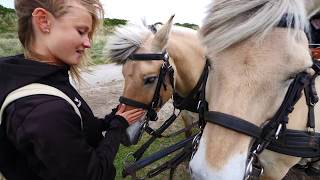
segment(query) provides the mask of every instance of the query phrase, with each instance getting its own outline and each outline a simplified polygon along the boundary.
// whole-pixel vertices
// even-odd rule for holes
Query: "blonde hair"
[[[50,12],[56,19],[64,15],[68,12],[67,5],[67,0],[14,0],[15,8],[18,19],[18,36],[21,43],[24,49],[26,54],[32,53],[31,46],[34,40],[34,30],[32,24],[32,13],[35,8],[43,8]],[[94,34],[98,27],[100,18],[103,17],[104,13],[102,5],[99,0],[74,0],[79,2],[83,6],[85,7],[92,16],[92,30],[89,35],[89,38],[92,40]],[[76,65],[70,67],[70,71],[72,78],[78,82],[80,81],[80,69],[84,68],[88,63],[89,58],[87,52],[80,64]]]
[[[306,20],[306,13],[304,7],[304,2],[300,0],[248,0],[244,1],[228,0],[221,0],[217,1],[213,1],[201,29],[201,33],[204,45],[208,48],[209,53],[218,53],[235,44],[252,36],[262,39],[269,32],[279,23],[282,17],[286,17],[288,27],[294,27],[289,29],[288,33],[292,33],[296,36],[300,35],[298,32],[302,29],[307,29],[308,24]]]

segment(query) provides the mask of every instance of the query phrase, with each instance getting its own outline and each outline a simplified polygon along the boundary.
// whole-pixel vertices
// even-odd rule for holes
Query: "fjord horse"
[[[252,153],[251,149],[255,144],[255,139],[249,136],[252,132],[243,133],[226,126],[224,122],[212,123],[224,118],[235,124],[243,120],[242,125],[248,125],[252,130],[251,126],[262,127],[272,120],[283,101],[289,87],[298,73],[303,72],[311,76],[314,72],[311,68],[313,63],[308,46],[308,41],[305,31],[308,31],[307,15],[319,8],[320,1],[299,0],[213,0],[210,6],[201,31],[203,43],[206,47],[210,62],[213,67],[208,76],[206,92],[206,99],[208,103],[208,112],[215,112],[213,117],[205,116],[207,123],[203,131],[198,149],[190,163],[190,167],[193,179],[199,179],[240,180],[246,178],[250,161],[257,151]],[[302,158],[283,154],[268,150],[264,150],[253,159],[259,161],[264,170],[261,179],[282,179],[291,167]],[[286,129],[291,129],[304,131],[308,134],[307,124],[308,114],[308,107],[303,93],[301,97],[295,105],[294,110],[289,115],[288,124],[284,124],[274,131],[277,138]],[[315,128],[309,131],[320,132],[320,108],[318,104],[314,108],[316,122]],[[319,77],[315,80],[316,90],[320,91]],[[262,146],[258,145],[254,150],[260,151]]]
[[[196,85],[205,65],[204,50],[198,37],[197,31],[191,29],[172,25],[173,15],[154,35],[146,26],[138,24],[129,24],[116,29],[115,33],[109,38],[105,47],[107,56],[112,61],[123,65],[122,73],[125,80],[124,88],[122,97],[131,101],[138,102],[134,104],[142,104],[149,105],[155,96],[156,91],[160,90],[159,97],[159,102],[157,102],[156,111],[160,109],[162,105],[172,97],[173,91],[168,74],[160,78],[160,70],[164,65],[164,61],[161,59],[156,60],[152,58],[167,52],[169,56],[169,62],[174,70],[173,82],[175,91],[180,97],[186,97]],[[139,129],[144,118],[144,116],[141,121],[129,127],[129,132],[131,139],[135,139],[134,136]],[[181,112],[186,127],[191,125],[193,119],[188,111]],[[160,83],[161,88],[157,89],[158,81],[164,81]],[[128,109],[135,108],[129,104]]]

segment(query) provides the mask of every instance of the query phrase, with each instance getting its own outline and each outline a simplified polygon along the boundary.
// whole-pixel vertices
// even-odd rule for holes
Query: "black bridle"
[[[156,121],[158,118],[156,110],[162,106],[163,102],[160,95],[161,89],[161,87],[164,87],[165,91],[167,89],[167,85],[165,79],[168,74],[170,80],[169,80],[172,87],[173,89],[173,76],[174,72],[172,67],[169,62],[169,56],[166,50],[164,52],[160,53],[155,53],[141,54],[135,53],[131,55],[127,58],[133,61],[150,61],[152,60],[163,61],[162,65],[161,65],[156,86],[153,97],[150,103],[147,104],[122,96],[119,98],[119,102],[123,104],[124,104],[138,108],[144,109],[147,111],[145,120],[142,123],[138,133],[136,133],[131,143],[129,144],[137,144],[142,135],[144,130],[150,134],[154,132],[154,130],[153,129],[149,127],[149,121]]]
[[[201,99],[200,97],[202,93],[202,87],[206,87],[205,86],[207,78],[210,68],[210,63],[208,58],[206,56],[206,62],[204,68],[196,85],[185,98],[179,95],[176,91],[174,91],[173,96],[173,104],[175,108],[182,110],[187,110],[196,113],[198,113],[199,105],[199,100]]]
[[[171,85],[172,85],[173,88],[173,69],[169,62],[169,56],[166,50],[162,53],[146,54],[133,54],[129,56],[129,59],[135,61],[142,61],[159,60],[164,62],[160,68],[160,72],[159,72],[157,84],[155,89],[153,97],[150,103],[148,104],[147,104],[131,99],[122,96],[119,98],[119,102],[124,104],[138,108],[141,108],[147,110],[147,114],[146,115],[147,119],[151,121],[155,121],[157,120],[157,116],[156,109],[162,106],[163,104],[162,100],[160,96],[161,87],[163,86],[166,91],[167,87],[167,84],[166,86],[165,79],[166,75],[169,75]]]
[[[317,94],[315,88],[315,79],[320,73],[320,63],[315,61],[312,67],[316,74],[312,76],[304,72],[299,73],[295,78],[289,87],[284,99],[280,107],[272,119],[262,127],[259,127],[252,123],[241,118],[220,112],[204,110],[204,113],[202,121],[213,123],[249,136],[253,137],[254,141],[251,147],[246,170],[246,177],[252,174],[252,169],[258,167],[262,168],[259,162],[258,156],[264,149],[268,149],[280,153],[292,156],[301,157],[320,157],[320,133],[315,132],[315,127],[314,106],[318,100]],[[302,92],[304,90],[308,108],[308,120],[306,126],[309,131],[304,131],[292,130],[285,128],[289,120],[288,115],[294,110],[294,106],[301,97]]]
[[[292,156],[301,157],[306,157],[310,158],[315,157],[320,157],[320,133],[315,133],[315,122],[314,107],[318,100],[319,99],[315,88],[315,78],[320,75],[320,61],[314,60],[312,68],[315,72],[315,74],[311,75],[305,72],[298,73],[289,87],[282,103],[280,107],[272,119],[266,123],[263,127],[259,127],[252,123],[244,119],[220,112],[212,111],[208,111],[208,104],[205,99],[205,86],[202,86],[199,109],[199,124],[203,127],[201,131],[194,141],[194,151],[196,151],[204,126],[207,122],[219,125],[246,135],[250,136],[254,138],[249,154],[245,174],[246,179],[251,176],[259,177],[263,173],[263,168],[259,162],[258,155],[265,149]],[[304,92],[308,108],[308,120],[306,125],[307,131],[302,131],[287,129],[286,124],[287,126],[289,120],[288,115],[294,110],[294,106],[301,97],[302,91]]]
[[[125,166],[123,172],[123,178],[129,174],[136,178],[135,174],[138,170],[143,168],[148,165],[180,149],[183,149],[171,159],[147,173],[146,178],[151,178],[168,169],[170,169],[170,178],[168,179],[173,179],[173,174],[177,166],[181,163],[187,159],[190,159],[194,148],[192,147],[195,134],[190,137],[159,151],[154,153],[148,157],[142,158],[142,156],[146,150],[157,138],[166,137],[172,137],[196,126],[197,122],[192,124],[190,127],[187,127],[167,136],[161,135],[175,120],[179,114],[177,115],[173,113],[157,130],[153,130],[147,126],[143,128],[152,136],[141,146],[134,153],[130,154],[134,159],[133,163],[129,161],[125,162]],[[206,80],[209,72],[210,66],[208,58],[207,60],[202,73],[195,87],[191,91],[188,96],[184,97],[179,96],[176,92],[174,92],[173,99],[173,104],[175,109],[184,110],[189,110],[197,113],[200,105],[199,100],[202,95],[202,87],[206,87]]]

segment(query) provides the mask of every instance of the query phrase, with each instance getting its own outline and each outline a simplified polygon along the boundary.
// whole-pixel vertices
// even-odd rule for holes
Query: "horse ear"
[[[152,41],[152,50],[155,51],[162,51],[165,47],[168,41],[169,35],[170,34],[173,21],[174,15],[172,15],[166,23],[166,24],[163,25],[159,31],[158,30],[154,36],[154,39]]]

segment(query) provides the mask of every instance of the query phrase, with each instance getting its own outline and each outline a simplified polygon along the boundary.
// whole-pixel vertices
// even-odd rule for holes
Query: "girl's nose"
[[[85,38],[84,42],[83,43],[84,48],[91,48],[91,42],[89,38]]]

